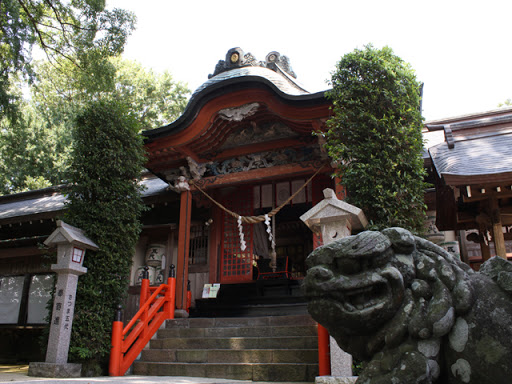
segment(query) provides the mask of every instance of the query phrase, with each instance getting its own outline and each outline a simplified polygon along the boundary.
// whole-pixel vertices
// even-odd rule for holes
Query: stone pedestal
[[[352,376],[352,364],[353,360],[351,355],[342,350],[338,345],[336,341],[333,337],[330,337],[330,345],[331,367],[331,375],[337,377],[348,377]]]
[[[353,376],[344,377],[338,376],[320,376],[315,378],[315,384],[355,384],[357,377]]]
[[[325,198],[311,209],[301,216],[301,219],[313,232],[322,234],[323,244],[328,244],[337,240],[351,235],[352,230],[360,230],[365,228],[368,223],[366,218],[362,210],[352,205],[338,199],[332,189],[323,190]],[[334,339],[330,336],[330,346],[331,376],[321,376],[317,377],[315,382],[321,384],[337,384],[354,383],[356,378],[352,376],[352,356],[344,351],[339,347]]]
[[[32,362],[29,365],[29,369],[28,376],[40,377],[61,378],[72,378],[81,377],[81,364],[65,363]]]

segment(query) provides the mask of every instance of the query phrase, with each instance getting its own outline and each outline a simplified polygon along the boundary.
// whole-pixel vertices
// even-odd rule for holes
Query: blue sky
[[[158,72],[169,70],[175,79],[186,82],[192,90],[201,85],[230,48],[239,46],[246,52],[250,52],[259,60],[264,60],[267,53],[274,50],[288,56],[299,81],[310,91],[320,91],[328,88],[327,81],[337,62],[346,53],[370,43],[377,47],[388,46],[415,69],[418,80],[424,82],[423,116],[428,120],[490,110],[512,96],[512,61],[510,17],[512,13],[512,0],[473,1],[443,0],[420,1],[412,0],[363,1],[327,0],[306,1],[298,0],[215,1],[201,0],[107,0],[107,6],[127,9],[134,12],[138,19],[137,29],[129,39],[124,57],[138,61]]]

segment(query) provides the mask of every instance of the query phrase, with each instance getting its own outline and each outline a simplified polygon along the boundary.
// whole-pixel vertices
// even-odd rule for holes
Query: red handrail
[[[141,291],[140,309],[127,325],[123,328],[120,311],[117,314],[112,329],[112,344],[109,367],[109,376],[123,376],[143,349],[165,320],[174,318],[175,304],[176,280],[174,274],[174,266],[171,266],[171,275],[168,279],[167,284],[163,284],[158,287],[150,288],[147,276],[142,280]],[[153,292],[149,298],[149,292]]]

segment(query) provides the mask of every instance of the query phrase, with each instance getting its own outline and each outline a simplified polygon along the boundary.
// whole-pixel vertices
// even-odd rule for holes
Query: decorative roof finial
[[[245,53],[239,46],[231,49],[227,52],[225,60],[220,60],[216,65],[214,73],[208,76],[209,79],[223,72],[236,68],[246,67],[250,66],[267,68],[279,73],[280,72],[284,72],[296,79],[296,76],[291,67],[290,62],[287,56],[282,56],[279,52],[273,51],[266,55],[266,61],[257,61],[255,57],[250,53]]]

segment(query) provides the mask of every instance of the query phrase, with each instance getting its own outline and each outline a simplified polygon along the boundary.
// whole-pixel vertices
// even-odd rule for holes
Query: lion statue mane
[[[477,273],[442,248],[401,228],[389,228],[381,232],[368,231],[336,241],[318,248],[309,255],[306,262],[308,270],[303,286],[311,316],[326,328],[341,348],[363,363],[363,369],[356,383],[360,384],[456,383],[503,384],[512,382],[512,263],[498,257],[488,260]]]

